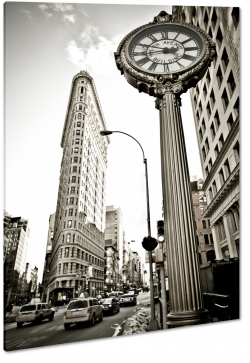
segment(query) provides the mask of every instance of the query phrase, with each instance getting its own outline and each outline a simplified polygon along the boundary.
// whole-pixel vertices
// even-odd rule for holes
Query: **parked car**
[[[120,300],[121,297],[124,293],[121,291],[113,291],[109,293],[109,297],[113,297],[119,300]]]
[[[130,292],[123,295],[120,299],[120,305],[121,307],[127,305],[136,305],[137,303],[137,297],[135,293],[133,292],[135,291],[131,292]]]
[[[64,316],[64,327],[67,331],[70,328],[71,324],[77,324],[87,322],[92,326],[95,324],[96,320],[103,321],[103,308],[100,301],[100,304],[97,299],[89,297],[90,298],[79,298],[71,300],[66,309]]]
[[[55,313],[54,309],[49,307],[48,304],[42,303],[31,303],[29,304],[23,305],[17,314],[16,320],[18,328],[22,327],[23,323],[31,322],[34,323],[39,323],[43,321],[41,320],[47,319],[51,322],[54,318],[54,313]]]
[[[108,298],[107,298],[102,301],[103,311],[104,314],[109,313],[113,315],[116,313],[114,312],[119,312],[120,310],[120,306],[119,301],[115,298],[110,297]]]
[[[149,292],[149,290],[148,286],[143,286],[143,292]]]

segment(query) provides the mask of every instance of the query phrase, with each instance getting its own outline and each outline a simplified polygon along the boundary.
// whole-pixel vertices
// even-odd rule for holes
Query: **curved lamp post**
[[[106,131],[104,130],[99,132],[101,136],[106,136],[115,133],[120,133],[130,137],[131,138],[137,142],[141,149],[143,154],[143,162],[145,165],[145,169],[146,189],[147,211],[147,217],[148,237],[151,237],[150,214],[149,198],[148,181],[147,160],[145,157],[144,151],[140,143],[132,136],[124,132],[118,131]],[[155,314],[154,293],[153,277],[152,262],[152,251],[148,251],[149,259],[149,263],[150,285],[150,295],[151,315],[151,319],[149,323],[149,331],[151,331],[158,330],[158,326],[157,321],[155,318]]]

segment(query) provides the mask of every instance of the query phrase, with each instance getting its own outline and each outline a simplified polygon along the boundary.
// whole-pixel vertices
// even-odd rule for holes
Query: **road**
[[[93,327],[72,325],[70,330],[65,330],[63,324],[63,313],[66,308],[61,308],[55,315],[54,320],[50,323],[47,319],[38,325],[33,325],[29,323],[23,325],[20,329],[16,328],[16,323],[6,324],[4,328],[4,348],[6,351],[10,351],[48,346],[58,344],[62,344],[81,341],[104,338],[113,336],[115,332],[114,325],[116,324],[120,325],[126,317],[131,316],[135,306],[129,306],[125,307],[121,307],[120,312],[110,316],[104,316],[103,322],[97,322]],[[140,305],[144,301],[148,301],[150,297],[148,292],[140,292],[137,298],[137,305]]]

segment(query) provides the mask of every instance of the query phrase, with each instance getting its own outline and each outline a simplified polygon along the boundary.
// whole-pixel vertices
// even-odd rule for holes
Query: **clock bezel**
[[[182,74],[196,67],[198,63],[202,61],[206,54],[206,40],[201,33],[194,28],[189,26],[185,23],[173,22],[165,22],[159,24],[155,23],[151,24],[146,27],[141,28],[136,32],[131,35],[127,40],[125,46],[125,53],[128,63],[134,68],[140,72],[150,75],[150,76],[172,74]],[[142,68],[131,58],[130,51],[130,47],[132,43],[141,33],[145,33],[147,30],[151,30],[153,28],[159,29],[159,32],[167,27],[171,30],[175,27],[180,28],[184,28],[187,32],[193,33],[200,41],[200,53],[196,60],[190,65],[179,70],[170,71],[164,72],[158,72],[147,70]],[[149,33],[152,34],[152,32]]]

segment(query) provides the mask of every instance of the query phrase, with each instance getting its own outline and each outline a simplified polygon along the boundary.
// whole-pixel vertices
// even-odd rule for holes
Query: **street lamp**
[[[152,260],[152,250],[157,246],[157,242],[151,236],[150,215],[149,198],[148,181],[147,160],[145,157],[144,151],[140,143],[132,136],[126,133],[119,131],[113,131],[104,130],[100,131],[100,136],[106,136],[115,133],[120,133],[130,137],[131,138],[135,140],[140,147],[142,151],[143,155],[143,162],[145,165],[145,170],[146,190],[147,212],[147,221],[148,233],[148,237],[145,237],[142,244],[143,244],[143,248],[147,250],[148,251],[149,261],[150,286],[150,295],[151,315],[151,319],[149,323],[149,331],[151,331],[158,330],[158,326],[157,321],[155,318],[155,314],[154,291],[153,279]],[[151,245],[149,249],[146,246]]]

